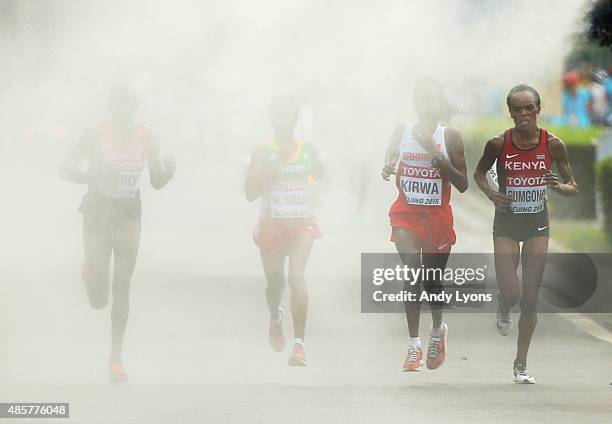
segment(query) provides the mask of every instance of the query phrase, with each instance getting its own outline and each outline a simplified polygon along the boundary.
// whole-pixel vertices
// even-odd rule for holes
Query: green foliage
[[[577,196],[569,197],[565,197],[557,193],[549,191],[549,205],[552,216],[561,219],[594,219],[596,216],[596,209],[595,166],[596,150],[595,145],[589,142],[568,142],[565,140],[571,167],[580,191]]]
[[[593,140],[602,135],[605,131],[602,127],[590,127],[586,128],[570,127],[544,126],[547,130],[562,140],[567,145],[578,145],[591,144]]]
[[[612,158],[608,158],[600,162],[597,167],[598,186],[601,194],[602,206],[604,217],[604,228],[611,244],[612,244]]]
[[[573,251],[580,252],[602,253],[609,252],[611,244],[607,240],[606,235],[599,224],[595,221],[553,221],[551,224],[551,237],[555,240]]]

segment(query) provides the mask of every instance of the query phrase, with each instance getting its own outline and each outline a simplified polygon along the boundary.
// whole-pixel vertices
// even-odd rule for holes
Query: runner
[[[140,241],[141,223],[140,179],[146,160],[149,169],[151,185],[156,189],[161,189],[172,179],[176,168],[174,161],[169,158],[161,162],[157,138],[151,130],[134,121],[134,113],[136,106],[136,97],[132,88],[125,84],[118,84],[111,89],[109,99],[111,116],[109,121],[89,129],[70,152],[60,168],[60,176],[65,180],[88,186],[88,191],[83,198],[79,210],[83,216],[84,262],[82,272],[91,308],[102,309],[108,304],[109,292],[110,258],[113,253],[113,271],[111,320],[112,324],[111,351],[108,367],[111,382],[127,382],[127,375],[122,364],[122,345],[129,312],[129,295],[130,281],[136,261]],[[84,161],[88,161],[88,172],[82,172],[78,167]]]
[[[293,350],[288,362],[289,366],[305,366],[304,339],[308,300],[308,295],[304,279],[304,273],[314,239],[322,236],[312,212],[311,184],[325,176],[313,146],[293,137],[299,113],[299,106],[293,98],[275,98],[269,106],[269,114],[274,133],[272,139],[255,147],[246,177],[246,196],[249,202],[261,197],[262,205],[259,220],[253,236],[255,243],[259,248],[267,285],[265,293],[270,315],[269,342],[274,351],[281,352],[285,347],[285,337],[283,331],[283,312],[280,306],[285,284],[285,257],[288,257],[288,283],[291,290],[291,309],[294,331]]]
[[[434,80],[425,79],[418,81],[414,88],[414,105],[418,118],[415,126],[401,125],[395,129],[385,158],[385,166],[382,171],[382,178],[389,181],[391,174],[396,174],[396,183],[399,193],[389,212],[392,233],[391,237],[404,264],[416,268],[422,267],[444,269],[456,238],[453,228],[453,217],[450,203],[451,185],[464,193],[468,186],[462,139],[458,130],[441,124],[449,117],[448,104],[444,98],[442,86]],[[432,370],[440,367],[445,358],[448,327],[443,321],[443,308],[441,304],[430,304],[433,324],[430,332],[426,364]],[[421,305],[417,302],[405,302],[405,308],[410,337],[407,356],[403,365],[403,371],[418,371],[422,365],[422,350],[419,335],[419,325]],[[441,291],[441,281],[424,281],[424,288],[433,293]],[[404,290],[411,290],[412,286],[406,280]]]
[[[538,116],[540,112],[540,96],[534,88],[526,85],[519,85],[511,89],[507,97],[507,104],[515,126],[487,142],[474,176],[479,187],[495,205],[495,214],[493,231],[496,273],[499,287],[498,304],[496,323],[499,332],[505,336],[512,328],[510,309],[520,302],[519,332],[516,358],[514,362],[514,382],[532,384],[536,380],[526,369],[528,351],[537,320],[536,307],[548,250],[549,226],[546,196],[547,187],[565,196],[577,195],[578,189],[569,164],[567,151],[562,141],[544,129],[538,127]],[[491,188],[487,182],[485,175],[497,160],[498,191]],[[520,261],[522,265],[522,291],[519,285],[517,270]],[[557,164],[563,183],[557,174],[551,171],[553,161]]]

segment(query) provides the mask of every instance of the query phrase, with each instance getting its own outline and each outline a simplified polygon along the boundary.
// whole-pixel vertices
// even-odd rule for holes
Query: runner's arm
[[[325,170],[323,165],[319,157],[315,148],[311,144],[306,144],[305,146],[310,157],[311,168],[310,175],[314,180],[319,181],[325,178]]]
[[[75,145],[71,149],[60,166],[58,173],[59,177],[67,181],[79,184],[89,184],[90,180],[88,172],[81,171],[78,167],[90,154],[93,135],[92,134],[92,130],[87,130]]]
[[[278,167],[268,166],[264,166],[269,153],[265,145],[257,145],[254,150],[251,156],[251,159],[247,173],[245,184],[245,193],[248,201],[251,202],[257,199],[263,193],[273,177],[273,173],[278,171],[280,168],[280,164]]]
[[[447,127],[445,130],[445,139],[447,149],[449,156],[449,160],[443,159],[438,160],[437,164],[440,168],[442,174],[446,176],[457,189],[462,193],[466,191],[468,187],[467,170],[464,154],[464,150],[462,138],[460,132],[454,128]]]
[[[573,196],[577,195],[579,191],[569,161],[567,150],[564,143],[559,139],[551,134],[551,138],[549,141],[549,147],[552,158],[556,163],[563,182],[563,184],[558,175],[551,171],[547,172],[545,179],[550,189],[564,196]]]
[[[381,175],[384,180],[389,181],[392,174],[395,174],[396,170],[397,163],[399,159],[399,146],[405,127],[404,125],[400,125],[395,128],[385,155],[385,164],[381,172]]]
[[[176,164],[172,158],[167,158],[162,164],[159,142],[154,134],[151,131],[148,136],[147,144],[148,148],[147,155],[147,159],[151,185],[154,189],[158,190],[166,186],[173,177],[176,169]]]
[[[486,179],[486,173],[493,165],[497,159],[503,147],[503,136],[497,136],[486,143],[483,154],[478,164],[474,174],[474,178],[481,191],[497,206],[501,208],[507,208],[510,206],[512,199],[507,195],[494,190],[490,187]]]

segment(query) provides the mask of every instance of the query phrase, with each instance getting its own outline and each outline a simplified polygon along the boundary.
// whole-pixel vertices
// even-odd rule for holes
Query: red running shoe
[[[402,368],[402,371],[406,372],[410,372],[419,371],[423,363],[422,357],[423,357],[422,349],[411,345],[409,347],[407,355]]]
[[[122,364],[119,362],[110,360],[108,365],[110,381],[113,382],[123,383],[128,381],[128,376],[124,369]]]
[[[443,327],[443,332],[441,336],[435,337],[430,335],[429,340],[427,356],[426,363],[427,368],[431,370],[435,370],[441,366],[445,359],[446,343],[448,329],[445,323],[441,326]]]
[[[269,335],[269,343],[272,348],[277,352],[281,352],[284,350],[286,343],[285,336],[283,332],[282,317],[282,309],[278,308],[279,317],[277,321],[270,319]]]
[[[295,343],[293,348],[293,352],[288,361],[288,366],[298,367],[302,367],[306,366],[305,355],[303,345],[300,343]]]

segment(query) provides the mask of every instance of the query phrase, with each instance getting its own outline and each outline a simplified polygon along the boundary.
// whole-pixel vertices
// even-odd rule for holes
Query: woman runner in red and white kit
[[[396,174],[396,183],[399,193],[389,212],[392,234],[391,239],[395,244],[402,261],[406,266],[444,269],[456,238],[453,226],[453,217],[450,202],[451,184],[462,193],[468,188],[467,171],[464,156],[463,143],[459,131],[441,124],[448,116],[442,87],[436,80],[422,79],[414,85],[413,101],[418,120],[415,126],[402,125],[395,128],[385,159],[385,166],[382,171],[382,178],[389,181],[391,174]],[[430,304],[433,322],[429,338],[426,366],[430,369],[437,369],[444,361],[446,349],[447,325],[442,321],[443,309],[441,304]],[[420,302],[405,302],[405,308],[410,337],[407,356],[403,365],[403,371],[418,371],[422,365],[422,348],[419,336]],[[428,292],[435,293],[441,290],[441,281],[427,281],[422,283]],[[411,291],[411,284],[406,280],[404,290]]]
[[[507,97],[507,105],[515,126],[487,142],[474,176],[479,187],[495,205],[495,214],[493,230],[496,275],[499,287],[496,323],[498,331],[506,337],[513,326],[509,310],[520,302],[520,315],[516,357],[514,361],[514,379],[515,383],[534,384],[536,379],[526,369],[528,351],[537,320],[537,302],[545,265],[549,238],[549,224],[546,197],[547,188],[566,196],[576,195],[578,190],[569,162],[567,151],[562,141],[539,126],[537,121],[540,111],[540,96],[534,88],[526,85],[518,85],[511,89]],[[498,191],[489,186],[485,175],[497,160]],[[522,291],[520,286],[517,272],[518,262],[522,263]],[[550,169],[554,161],[564,182]]]
[[[279,353],[285,349],[285,338],[283,330],[283,314],[280,305],[285,286],[285,258],[288,257],[288,270],[287,279],[291,292],[291,311],[293,320],[294,336],[292,352],[288,361],[288,366],[305,366],[304,338],[308,303],[308,294],[304,278],[305,269],[314,240],[320,238],[321,234],[312,210],[311,186],[313,182],[323,178],[324,172],[313,146],[294,137],[294,129],[297,123],[299,112],[298,103],[291,97],[279,97],[272,101],[269,108],[269,114],[274,133],[272,139],[256,146],[252,155],[246,179],[246,196],[249,202],[261,197],[262,205],[258,223],[253,235],[254,242],[259,248],[267,284],[265,292],[270,314],[269,339],[270,346]]]

